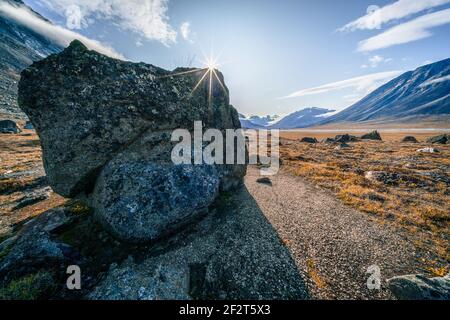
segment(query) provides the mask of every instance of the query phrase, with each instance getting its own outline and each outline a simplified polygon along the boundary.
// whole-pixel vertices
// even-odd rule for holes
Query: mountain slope
[[[0,118],[25,118],[24,114],[19,108],[17,104],[17,86],[20,76],[20,72],[34,61],[39,60],[50,54],[60,51],[62,48],[54,44],[42,36],[9,18],[0,11]],[[0,4],[9,4],[15,6],[26,6],[21,0],[0,0]],[[48,21],[37,13],[26,7],[42,20]]]
[[[323,108],[311,107],[312,108],[307,108],[297,111],[286,116],[277,122],[271,125],[270,128],[275,129],[288,129],[301,128],[311,126],[316,124],[322,120],[326,117],[328,113],[335,111]]]
[[[420,67],[413,71],[410,71],[403,74],[380,87],[353,105],[339,113],[324,120],[319,124],[324,124],[340,122],[357,122],[377,120],[382,121],[387,121],[407,119],[410,121],[414,119],[420,119],[426,117],[445,114],[450,116],[450,58],[444,60]]]
[[[272,123],[278,119],[278,115],[272,115],[274,116],[269,115],[262,117],[255,115],[253,115],[247,118],[244,114],[239,114],[239,118],[242,128],[251,129],[259,129],[267,127]]]

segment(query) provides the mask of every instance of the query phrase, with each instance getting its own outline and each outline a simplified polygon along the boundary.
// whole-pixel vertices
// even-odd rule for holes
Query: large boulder
[[[14,134],[22,132],[21,131],[21,130],[15,122],[11,120],[0,120],[0,133],[10,133]]]
[[[70,198],[84,193],[95,210],[95,214],[106,227],[120,238],[132,241],[153,240],[198,216],[213,202],[220,190],[228,190],[240,184],[246,170],[245,165],[213,165],[207,166],[193,165],[175,166],[170,157],[175,142],[171,142],[172,131],[181,127],[193,132],[195,121],[202,121],[204,129],[213,128],[221,130],[240,128],[238,113],[229,103],[228,92],[221,72],[204,69],[176,69],[171,72],[148,64],[126,62],[110,58],[88,49],[79,41],[74,41],[64,51],[35,63],[22,72],[19,88],[19,104],[29,117],[41,140],[44,165],[51,187],[59,194]]]

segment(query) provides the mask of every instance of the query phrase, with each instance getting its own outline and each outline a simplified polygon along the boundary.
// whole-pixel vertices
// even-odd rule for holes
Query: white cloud
[[[386,63],[392,61],[392,59],[390,58],[385,58],[379,55],[375,55],[371,57],[370,56],[368,64],[364,64],[360,67],[364,69],[369,67],[374,68],[378,67],[378,65],[382,63]]]
[[[410,16],[417,13],[422,12],[431,8],[439,6],[450,2],[450,0],[400,0],[380,8],[377,6],[369,6],[367,10],[367,14],[351,22],[338,30],[341,31],[353,31],[359,29],[380,29],[383,24]]]
[[[358,51],[362,52],[367,51],[371,51],[418,40],[429,37],[433,34],[429,30],[429,29],[449,23],[450,23],[450,8],[421,16],[417,18],[391,28],[384,32],[375,36],[359,42],[358,47]]]
[[[192,39],[190,38],[191,34],[190,23],[188,22],[184,22],[180,27],[180,31],[183,38],[184,39],[192,42]]]
[[[400,75],[403,71],[391,71],[387,72],[375,73],[353,78],[331,83],[316,87],[304,89],[294,92],[283,98],[291,98],[317,94],[327,93],[327,92],[349,88],[353,89],[357,92],[364,94],[368,93],[374,90],[381,85]]]
[[[66,24],[69,29],[79,29],[87,27],[98,19],[110,21],[124,31],[131,31],[148,40],[155,40],[160,42],[167,46],[176,42],[177,33],[171,26],[167,15],[168,7],[168,0],[60,0],[56,1],[50,0],[42,0],[42,2],[51,10],[66,18]]]
[[[56,25],[54,25],[49,22],[42,19],[26,7],[20,6],[13,6],[5,2],[0,2],[0,12],[8,17],[29,28],[61,46],[64,47],[68,46],[72,40],[77,39],[84,43],[88,48],[104,54],[114,58],[125,59],[120,53],[118,53],[112,48],[98,41],[86,37],[75,32]]]
[[[445,81],[449,81],[450,79],[450,75],[449,75],[438,78],[429,80],[421,84],[419,87],[423,87],[438,83],[444,82]]]

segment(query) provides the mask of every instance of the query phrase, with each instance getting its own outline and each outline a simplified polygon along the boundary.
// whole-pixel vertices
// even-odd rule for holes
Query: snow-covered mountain
[[[247,117],[243,114],[239,114],[241,125],[244,128],[250,129],[263,128],[267,127],[276,122],[279,117],[278,115],[269,115],[262,117],[254,115]]]
[[[326,109],[324,108],[310,107],[292,113],[284,117],[280,120],[270,126],[270,128],[275,129],[287,129],[302,128],[311,126],[316,124],[331,115],[335,113],[335,110]]]
[[[341,122],[382,121],[396,121],[422,119],[431,116],[450,115],[450,58],[420,67],[413,71],[406,72],[382,86],[348,108],[322,121],[321,124]]]
[[[240,117],[241,127],[249,129],[258,129],[262,128],[271,129],[288,129],[301,128],[311,126],[321,121],[326,117],[335,113],[335,111],[323,108],[310,107],[292,113],[280,119],[278,116],[267,116],[263,117],[253,116],[247,118],[243,116]]]
[[[60,51],[62,48],[35,32],[11,19],[0,10],[0,118],[25,118],[24,114],[19,108],[17,104],[17,86],[20,76],[20,72],[34,61],[39,60],[53,53]],[[21,6],[26,8],[41,20],[49,21],[28,7],[20,0],[0,0],[0,6],[7,4],[18,7]]]

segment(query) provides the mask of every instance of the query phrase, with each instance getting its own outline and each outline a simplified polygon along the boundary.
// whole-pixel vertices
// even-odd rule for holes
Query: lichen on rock
[[[194,121],[202,121],[205,130],[211,128],[222,130],[240,128],[237,111],[229,104],[228,92],[220,72],[216,71],[219,81],[200,81],[207,70],[179,68],[171,72],[148,64],[116,60],[87,49],[81,42],[75,40],[63,51],[33,64],[22,72],[19,88],[19,104],[28,116],[41,141],[44,165],[50,184],[54,191],[65,197],[84,195],[95,210],[95,215],[106,228],[123,240],[139,242],[156,239],[198,216],[215,200],[219,190],[227,190],[240,184],[246,170],[245,165],[185,165],[181,168],[173,164],[170,157],[174,143],[170,141],[172,131],[178,128],[193,130]]]

